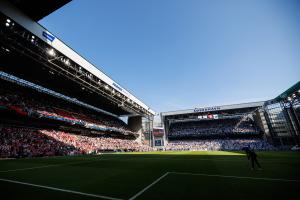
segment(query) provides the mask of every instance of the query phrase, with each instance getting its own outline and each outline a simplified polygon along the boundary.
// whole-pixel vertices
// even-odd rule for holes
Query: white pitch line
[[[149,185],[140,191],[129,199],[129,200],[133,200],[135,199],[151,187],[157,183],[162,179],[168,175],[170,173],[168,172],[164,174],[157,179]]]
[[[300,182],[300,180],[290,179],[271,178],[259,177],[251,177],[235,176],[231,176],[212,174],[193,173],[183,172],[169,172],[169,174],[187,175],[200,176],[216,177],[227,178],[244,179],[260,180],[271,181],[276,181],[293,182]]]
[[[16,169],[6,170],[0,171],[0,173],[7,172],[22,171],[35,169],[44,168],[56,166],[58,165],[45,165],[43,166],[34,167],[26,168],[22,168]]]
[[[5,170],[0,171],[0,173],[11,172],[20,171],[24,171],[36,169],[52,167],[65,166],[75,164],[83,164],[88,163],[101,161],[106,160],[110,160],[115,158],[108,158],[106,159],[90,160],[86,161],[82,161],[66,163],[49,165],[37,166],[37,167],[21,168],[17,169]]]
[[[102,199],[115,200],[122,200],[124,199],[117,198],[106,196],[93,194],[80,192],[71,190],[64,189],[58,188],[47,186],[40,185],[34,184],[23,182],[0,178],[0,181],[12,183],[24,185],[29,186],[41,188],[51,190],[63,192],[75,194],[86,196],[98,198]]]

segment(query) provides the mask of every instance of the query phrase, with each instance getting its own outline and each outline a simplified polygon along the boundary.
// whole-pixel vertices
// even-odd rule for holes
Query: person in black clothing
[[[258,161],[257,158],[258,157],[256,153],[248,147],[244,148],[244,149],[247,155],[248,160],[252,161],[251,162],[251,169],[253,170],[255,169],[255,165],[254,167],[255,163],[257,165],[259,170],[262,170],[261,166]]]

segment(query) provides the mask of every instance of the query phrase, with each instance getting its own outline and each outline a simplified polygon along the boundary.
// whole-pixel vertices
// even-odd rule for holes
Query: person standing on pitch
[[[259,170],[262,170],[261,166],[258,161],[257,158],[258,157],[256,153],[248,147],[244,149],[246,150],[245,151],[247,155],[248,160],[250,160],[251,164],[251,170],[254,170],[255,169],[254,165],[256,164],[257,165]]]

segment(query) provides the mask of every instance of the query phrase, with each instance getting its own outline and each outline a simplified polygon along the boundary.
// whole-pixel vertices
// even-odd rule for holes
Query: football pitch
[[[80,156],[37,158],[30,158],[6,160],[0,160],[0,181],[1,199],[29,199],[33,200],[82,199],[138,200],[193,199],[283,199],[290,197],[299,197],[300,175],[300,153],[294,152],[258,152],[258,159],[263,167],[263,171],[255,170],[250,170],[249,162],[243,152],[149,152],[145,153],[122,153],[106,154],[95,156]]]

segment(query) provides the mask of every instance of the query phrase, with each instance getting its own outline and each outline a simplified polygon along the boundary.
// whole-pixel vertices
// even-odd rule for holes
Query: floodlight
[[[49,55],[53,57],[57,55],[56,54],[54,50],[55,49],[50,49],[47,51],[48,55]]]
[[[64,62],[67,66],[70,66],[70,62],[69,59],[65,59]]]

